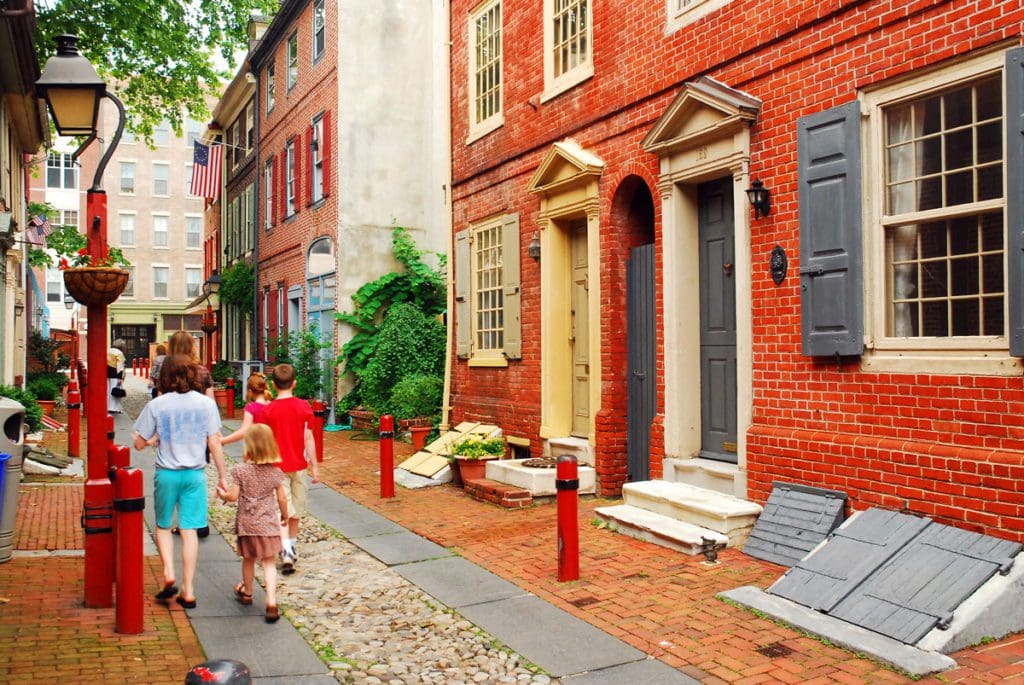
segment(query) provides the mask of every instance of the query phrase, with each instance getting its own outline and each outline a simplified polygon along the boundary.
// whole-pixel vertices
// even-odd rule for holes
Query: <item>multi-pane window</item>
[[[78,171],[71,154],[61,153],[50,153],[47,158],[47,188],[78,189]]]
[[[165,121],[162,121],[153,127],[153,140],[155,145],[161,146],[165,146],[169,145],[170,139],[170,127],[169,123]]]
[[[235,168],[241,160],[243,156],[240,143],[241,119],[234,122],[230,127],[228,131],[228,151],[229,168]]]
[[[884,108],[884,139],[885,189],[882,222],[885,244],[887,301],[886,332],[891,337],[1003,336],[1005,332],[1004,309],[1005,287],[1004,267],[1003,160],[1003,100],[1001,75],[995,74]]]
[[[275,105],[275,68],[273,62],[267,66],[265,74],[265,84],[266,90],[265,94],[266,112],[268,114],[272,111]]]
[[[293,33],[288,40],[287,45],[287,83],[286,85],[288,92],[296,85],[298,77],[298,46],[297,33]]]
[[[118,144],[132,144],[136,143],[136,137],[135,133],[131,131],[127,128],[125,128],[122,133],[122,136]]]
[[[474,128],[484,127],[489,123],[500,124],[500,116],[502,109],[502,47],[501,2],[494,2],[483,7],[470,17],[470,69],[472,98],[471,103],[471,133]]]
[[[153,247],[168,247],[168,227],[169,217],[165,215],[153,215],[152,219],[153,233]]]
[[[56,216],[51,219],[51,223],[61,226],[72,226],[78,229],[79,225],[79,214],[78,210],[59,210],[56,214]]]
[[[134,297],[134,287],[135,283],[134,272],[135,274],[134,266],[128,266],[124,267],[121,267],[129,271],[129,278],[125,289],[122,293],[122,297]]]
[[[311,172],[312,176],[311,180],[312,184],[312,201],[316,202],[323,198],[323,151],[322,147],[323,137],[323,116],[321,115],[314,120],[312,128],[311,155],[312,167]]]
[[[158,298],[164,298],[168,297],[168,285],[169,267],[165,266],[153,266],[153,297]]]
[[[185,267],[186,298],[195,298],[200,294],[202,275],[202,269],[198,267]]]
[[[264,228],[269,229],[273,224],[273,183],[274,179],[273,172],[273,159],[268,159],[265,164],[264,171],[264,182],[263,186],[264,196]]]
[[[159,196],[167,196],[169,193],[169,165],[161,163],[154,163],[153,168],[153,194]]]
[[[192,184],[192,176],[194,172],[194,164],[187,164],[185,176],[186,180],[185,190],[187,197],[197,197],[193,195],[191,190]]]
[[[187,146],[192,147],[197,140],[200,140],[202,132],[202,123],[191,118],[187,118],[186,129],[187,133],[186,138],[186,142]]]
[[[46,302],[52,302],[59,303],[63,302],[63,276],[60,270],[56,268],[46,268],[45,280],[46,296]]]
[[[313,34],[312,47],[313,51],[312,58],[315,63],[323,54],[326,46],[326,29],[325,6],[325,0],[315,0],[313,7]]]
[[[245,128],[244,127],[245,135],[243,144],[246,154],[254,148],[255,123],[254,122],[254,105],[251,104],[246,107],[244,116]]]
[[[278,284],[277,289],[276,307],[277,335],[279,338],[285,331],[285,318],[286,296],[285,288],[283,284]]]
[[[201,248],[203,222],[202,217],[190,216],[185,216],[186,236],[186,248]]]
[[[134,194],[135,190],[135,163],[122,161],[120,164],[120,192],[127,194]]]
[[[501,223],[495,223],[480,228],[472,233],[471,260],[471,268],[473,307],[473,334],[474,354],[502,353],[504,344],[504,322]]]
[[[296,202],[296,195],[295,154],[296,152],[294,139],[288,143],[286,150],[286,215],[290,216],[295,212]]]
[[[552,52],[553,76],[558,78],[590,61],[589,0],[554,0],[554,9],[551,28],[553,40]]]
[[[121,246],[135,246],[135,214],[119,214],[119,241]]]

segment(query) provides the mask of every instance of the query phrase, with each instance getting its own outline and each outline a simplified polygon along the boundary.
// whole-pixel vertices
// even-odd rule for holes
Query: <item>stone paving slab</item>
[[[354,538],[403,532],[406,530],[383,516],[369,510],[327,487],[312,487],[309,492],[307,507],[316,517],[349,539]]]
[[[461,607],[460,614],[553,676],[558,677],[617,666],[645,659],[644,653],[602,631],[534,596],[521,596],[508,599]]]
[[[394,567],[395,571],[447,606],[457,609],[464,606],[520,596],[527,594],[524,590],[492,573],[460,557],[452,557],[399,565]]]
[[[253,604],[248,606],[242,605],[235,600],[233,588],[241,579],[241,565],[239,560],[227,561],[210,560],[201,550],[196,576],[197,598],[197,608],[186,610],[190,618],[200,616],[243,616],[258,615],[262,618],[266,601],[265,594],[259,582],[254,582],[254,593]],[[227,547],[226,543],[219,546]]]
[[[286,677],[285,682],[295,682],[294,676],[327,674],[328,669],[289,622],[283,618],[275,624],[267,624],[261,615],[249,617],[215,617],[191,616],[192,624],[208,659],[231,658],[246,664],[254,677],[265,676]]]
[[[271,677],[253,677],[252,682],[257,685],[337,685],[338,680],[330,675],[309,675],[305,676]]]
[[[625,683],[641,683],[645,685],[699,685],[700,681],[685,675],[656,659],[648,658],[643,660],[563,678],[561,682],[565,685],[621,685]]]
[[[376,535],[368,537],[349,538],[350,542],[389,566],[450,556],[452,553],[443,547],[409,531],[402,528],[402,532],[385,535]]]

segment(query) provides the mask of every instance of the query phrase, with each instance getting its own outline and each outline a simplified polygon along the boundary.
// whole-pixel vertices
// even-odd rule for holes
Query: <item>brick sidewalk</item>
[[[757,560],[732,549],[721,552],[717,566],[595,526],[593,510],[608,500],[580,499],[580,581],[557,583],[556,507],[551,503],[510,511],[474,500],[452,485],[412,490],[397,487],[395,499],[379,499],[379,445],[373,441],[353,439],[353,432],[325,433],[325,460],[320,469],[324,482],[353,499],[508,580],[693,677],[708,683],[909,683],[914,681],[850,652],[826,644],[714,598],[718,592],[744,585],[767,586],[785,570],[781,567]],[[962,667],[918,683],[1024,682],[1024,634],[953,655]],[[396,463],[413,450],[407,445],[396,445]],[[764,656],[758,648],[778,656]]]

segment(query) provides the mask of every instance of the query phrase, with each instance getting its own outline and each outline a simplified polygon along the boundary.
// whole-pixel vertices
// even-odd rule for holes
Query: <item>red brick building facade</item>
[[[718,479],[732,493],[763,503],[776,479],[846,491],[854,510],[874,506],[907,510],[978,531],[1024,541],[1024,385],[1022,381],[1020,224],[1022,203],[1020,53],[1024,6],[1005,2],[785,2],[770,6],[744,0],[612,4],[573,0],[546,0],[542,14],[532,2],[452,3],[453,208],[456,348],[452,366],[451,419],[494,422],[539,454],[569,438],[589,444],[601,492],[614,495],[626,481],[660,477]],[[768,214],[752,211],[746,192],[759,179],[770,192]]]

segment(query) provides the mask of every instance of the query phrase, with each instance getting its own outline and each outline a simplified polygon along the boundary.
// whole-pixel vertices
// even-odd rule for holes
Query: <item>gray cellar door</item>
[[[649,479],[650,441],[650,428],[656,409],[655,338],[655,301],[654,244],[648,244],[631,249],[627,270],[627,454],[628,481],[641,481]]]
[[[737,459],[736,321],[735,300],[733,191],[731,177],[698,185],[700,272],[700,311],[701,457],[735,463]]]

